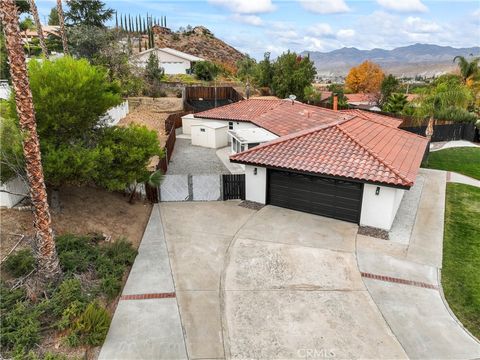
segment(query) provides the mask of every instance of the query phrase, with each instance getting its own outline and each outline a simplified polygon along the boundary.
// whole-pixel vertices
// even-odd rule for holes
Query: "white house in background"
[[[28,194],[29,190],[28,186],[22,181],[20,177],[16,177],[11,179],[4,183],[0,183],[0,207],[12,208],[20,202]]]
[[[213,122],[228,126],[234,154],[230,157],[230,161],[245,166],[246,200],[288,208],[382,229],[390,230],[404,193],[413,185],[428,143],[426,138],[398,129],[401,120],[383,115],[359,110],[334,111],[289,100],[274,100],[250,99],[186,116],[182,118],[183,132],[189,134],[199,124]]]
[[[140,67],[145,68],[149,58],[152,53],[158,57],[160,66],[164,69],[165,73],[170,75],[181,74],[191,74],[193,67],[196,62],[205,61],[202,58],[170,48],[152,48],[141,52],[133,56],[131,62]]]
[[[10,86],[6,80],[0,80],[0,99],[7,100],[9,99],[11,93],[11,89]]]

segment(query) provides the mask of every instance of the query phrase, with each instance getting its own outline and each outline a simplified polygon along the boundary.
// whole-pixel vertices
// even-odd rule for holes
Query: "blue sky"
[[[167,16],[167,25],[174,30],[189,24],[193,26],[202,25],[210,29],[215,35],[243,52],[260,59],[265,51],[269,51],[275,56],[289,49],[296,51],[329,51],[343,47],[356,47],[360,49],[385,48],[390,49],[419,42],[458,47],[480,46],[480,0],[461,1],[389,0],[356,1],[342,0],[294,0],[286,1],[258,0],[214,0],[192,1],[132,0],[104,0],[109,7],[116,9],[119,14],[144,15]],[[41,20],[45,20],[51,8],[56,5],[54,0],[37,0]]]

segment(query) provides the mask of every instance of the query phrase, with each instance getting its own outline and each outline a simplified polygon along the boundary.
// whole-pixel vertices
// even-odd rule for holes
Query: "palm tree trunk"
[[[23,149],[26,171],[30,187],[30,195],[34,208],[34,225],[36,233],[36,254],[39,274],[47,278],[53,278],[61,273],[51,226],[51,219],[47,199],[42,167],[39,141],[36,129],[36,122],[31,90],[28,78],[24,51],[21,41],[17,10],[14,0],[0,0],[0,17],[5,35],[7,55],[10,65],[10,69],[20,127],[24,135],[23,140]]]
[[[57,0],[57,10],[59,19],[60,29],[62,41],[63,46],[64,54],[67,55],[69,54],[66,33],[65,28],[64,15],[62,5],[62,0]]]
[[[45,57],[48,59],[48,52],[45,41],[44,37],[41,23],[39,17],[37,8],[34,0],[29,0],[30,8],[35,24],[37,31],[37,32],[39,39],[40,46]]]

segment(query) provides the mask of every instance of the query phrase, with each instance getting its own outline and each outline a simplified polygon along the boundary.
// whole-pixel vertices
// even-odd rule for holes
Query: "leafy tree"
[[[271,87],[272,83],[273,73],[273,65],[270,59],[270,53],[266,52],[264,55],[264,59],[259,62],[256,68],[257,70],[255,78],[256,82],[259,87]]]
[[[29,17],[24,18],[19,24],[20,28],[21,31],[32,30],[36,29],[35,28],[35,24],[32,18],[28,16]]]
[[[398,79],[394,76],[390,74],[384,78],[381,84],[381,90],[380,88],[381,93],[380,104],[381,105],[383,106],[388,100],[392,94],[397,92],[399,91],[400,83]]]
[[[120,127],[106,127],[101,118],[107,109],[121,102],[118,86],[109,82],[106,71],[100,67],[92,66],[85,60],[75,60],[69,57],[64,57],[55,61],[31,62],[29,68],[30,80],[37,118],[37,125],[42,151],[42,162],[47,184],[55,188],[67,183],[80,185],[93,182],[110,190],[122,190],[132,182],[148,181],[149,177],[146,166],[150,158],[155,155],[162,156],[156,133],[140,126]],[[20,159],[22,154],[17,154],[18,143],[22,138],[11,115],[8,122],[2,122],[1,140],[9,138],[8,144],[2,145],[2,181],[4,174],[3,167],[6,156],[11,164],[17,155]],[[10,114],[16,113],[12,98],[9,108]]]
[[[219,69],[214,63],[207,61],[201,61],[196,63],[193,69],[193,73],[195,74],[198,79],[206,81],[211,81],[218,75]]]
[[[316,104],[320,103],[321,99],[321,92],[319,91],[311,85],[309,86],[307,86],[304,90],[304,98],[307,102],[309,104]]]
[[[278,96],[284,98],[291,94],[296,95],[299,100],[304,100],[304,89],[312,83],[316,72],[313,62],[307,57],[302,57],[293,52],[287,52],[278,57],[273,67],[272,88],[273,92]]]
[[[95,180],[96,183],[110,190],[124,190],[127,186],[136,182],[143,182],[148,180],[150,173],[147,169],[150,158],[154,155],[163,156],[156,133],[147,129],[146,127],[132,124],[128,127],[112,127],[104,128],[99,145],[100,156],[99,159],[99,171]]]
[[[92,61],[94,57],[98,55],[99,52],[109,46],[114,39],[114,32],[108,29],[85,25],[73,26],[75,27],[68,28],[68,36],[70,49],[73,55]]]
[[[137,96],[141,94],[144,87],[144,78],[136,73],[139,72],[130,63],[128,54],[122,50],[118,41],[113,41],[107,46],[100,50],[100,52],[93,58],[92,63],[96,65],[101,66],[107,69],[110,82],[118,82],[123,96]]]
[[[68,25],[83,25],[97,27],[104,27],[104,23],[110,19],[114,15],[114,10],[109,8],[105,8],[105,3],[99,0],[67,0],[67,4],[69,8],[65,14]]]
[[[236,76],[242,81],[246,81],[251,80],[255,76],[257,63],[255,59],[251,58],[247,53],[245,57],[240,60],[236,61],[237,71]]]
[[[382,82],[384,78],[384,74],[380,66],[373,62],[367,60],[359,65],[350,69],[345,81],[346,87],[353,92],[374,93],[379,91],[381,87]]]
[[[382,110],[388,112],[396,114],[398,113],[402,113],[404,109],[408,102],[407,97],[405,94],[397,93],[391,93],[390,95],[384,104]]]
[[[118,88],[108,82],[105,71],[90,65],[86,60],[75,60],[69,57],[65,57],[52,61],[30,61],[29,66],[29,77],[36,114],[37,126],[42,152],[44,175],[48,185],[59,186],[64,183],[71,183],[80,184],[90,180],[95,171],[95,162],[98,157],[98,152],[93,145],[100,122],[100,118],[107,110],[121,101]],[[10,102],[10,117],[15,117],[16,111],[13,96]],[[10,142],[11,151],[15,151],[14,142]]]
[[[60,25],[58,13],[56,7],[53,7],[50,12],[49,14],[48,21],[48,25],[55,26],[56,26]]]
[[[18,12],[19,15],[23,13],[29,13],[30,11],[30,5],[29,1],[21,0],[16,0],[15,2]]]

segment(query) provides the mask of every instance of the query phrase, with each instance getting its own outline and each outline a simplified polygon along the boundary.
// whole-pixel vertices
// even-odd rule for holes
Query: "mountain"
[[[472,54],[475,56],[480,56],[480,47],[462,48],[455,48],[448,46],[442,46],[418,43],[413,45],[388,50],[376,48],[371,50],[360,50],[356,48],[343,48],[329,52],[303,51],[302,55],[309,55],[314,62],[319,75],[346,75],[351,67],[355,66],[366,60],[370,60],[379,64],[387,72],[395,75],[416,76],[414,75],[431,76],[450,71],[456,66],[453,62],[453,58],[458,55],[468,57]]]

